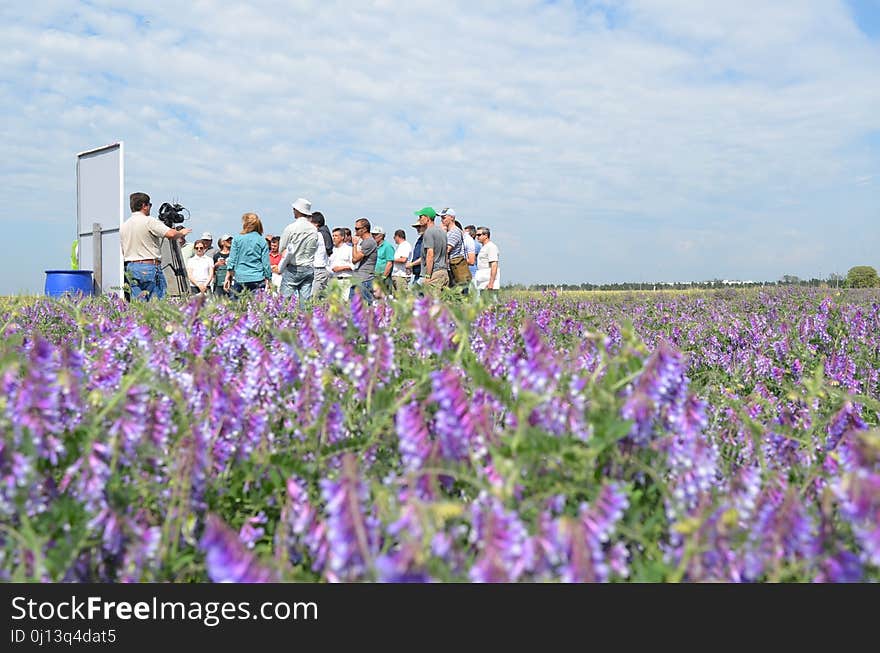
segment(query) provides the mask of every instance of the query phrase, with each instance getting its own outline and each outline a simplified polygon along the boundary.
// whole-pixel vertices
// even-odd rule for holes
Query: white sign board
[[[79,243],[78,257],[79,269],[92,270],[96,285],[95,294],[115,293],[122,297],[123,275],[123,265],[120,236],[120,230],[125,214],[123,142],[119,142],[77,154],[76,170],[77,182],[77,236]],[[101,258],[100,270],[94,270],[96,247]],[[94,227],[96,223],[100,225],[100,242],[96,242]]]

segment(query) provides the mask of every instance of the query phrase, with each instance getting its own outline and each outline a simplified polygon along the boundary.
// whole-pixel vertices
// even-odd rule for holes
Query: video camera
[[[179,230],[183,228],[180,226],[175,226],[183,222],[189,215],[189,210],[177,203],[170,203],[166,202],[159,207],[158,219],[162,221],[167,227]]]

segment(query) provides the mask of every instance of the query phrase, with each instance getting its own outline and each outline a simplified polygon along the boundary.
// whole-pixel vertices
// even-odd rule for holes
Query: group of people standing
[[[414,290],[436,292],[451,285],[464,292],[500,289],[499,253],[488,227],[462,226],[451,207],[437,212],[430,205],[413,212],[419,219],[410,226],[418,232],[414,244],[410,244],[403,229],[394,230],[393,243],[386,240],[386,231],[365,217],[356,218],[353,230],[346,227],[329,228],[322,213],[312,210],[310,201],[301,197],[292,204],[293,219],[280,236],[266,235],[260,218],[256,213],[244,213],[240,235],[223,234],[215,249],[212,235],[206,232],[191,245],[184,240],[192,229],[173,229],[151,216],[149,195],[134,192],[130,198],[132,216],[122,225],[121,238],[127,278],[133,299],[163,298],[167,285],[160,265],[162,238],[176,241],[184,259],[190,292],[234,297],[246,290],[253,292],[275,288],[283,297],[297,296],[297,304],[322,296],[330,283],[338,284],[346,298],[358,291],[366,301]]]

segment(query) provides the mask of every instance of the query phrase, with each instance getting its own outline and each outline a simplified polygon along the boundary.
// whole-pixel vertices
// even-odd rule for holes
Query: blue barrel
[[[51,296],[62,296],[66,294],[94,295],[93,289],[92,270],[45,270],[46,278],[44,290],[46,295]]]

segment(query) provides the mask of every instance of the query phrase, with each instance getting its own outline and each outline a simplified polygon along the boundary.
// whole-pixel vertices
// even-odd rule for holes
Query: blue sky
[[[147,191],[157,204],[176,198],[191,210],[194,231],[237,232],[242,212],[257,211],[271,233],[284,229],[292,200],[307,196],[333,226],[350,225],[361,214],[390,230],[410,224],[414,208],[454,206],[464,222],[491,226],[506,282],[603,282],[632,280],[777,279],[787,273],[809,278],[880,261],[880,3],[876,0],[742,0],[733,4],[678,0],[450,2],[317,2],[191,3],[105,0],[10,2],[0,6],[0,139],[0,218],[8,243],[0,264],[0,294],[42,291],[45,269],[67,268],[75,226],[75,153],[120,140],[126,147],[126,192]]]

